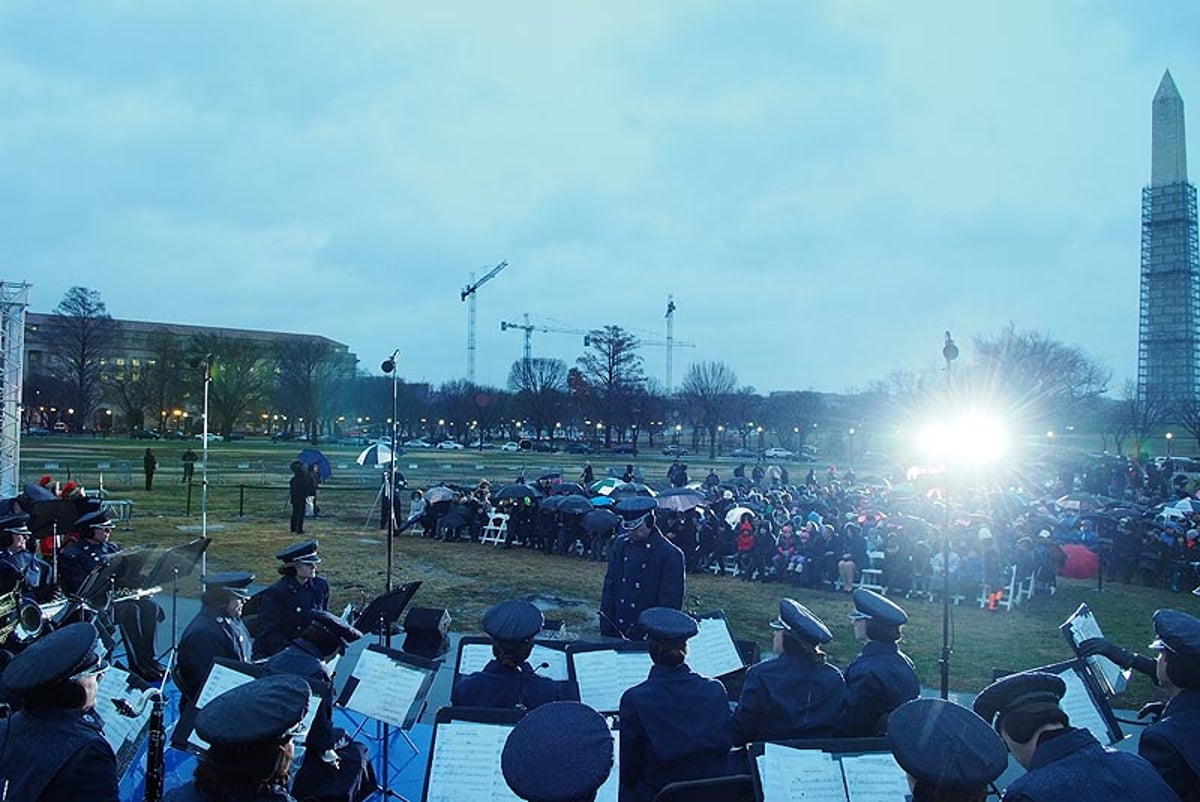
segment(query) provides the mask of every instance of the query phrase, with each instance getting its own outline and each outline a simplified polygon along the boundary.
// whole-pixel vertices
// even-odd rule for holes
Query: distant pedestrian
[[[143,463],[145,478],[145,488],[148,492],[152,490],[153,477],[157,467],[157,459],[151,448],[146,448],[144,452]]]
[[[195,464],[198,460],[198,456],[194,450],[189,446],[181,458],[183,465],[183,475],[182,482],[186,483],[190,483],[194,477]]]
[[[292,476],[289,482],[289,489],[291,508],[291,518],[290,531],[295,534],[303,534],[303,527],[307,498],[312,495],[311,480],[301,461],[297,460],[291,463]]]
[[[312,508],[312,517],[318,517],[320,512],[318,504],[317,493],[321,480],[320,466],[315,462],[308,467],[308,473],[311,486]]]

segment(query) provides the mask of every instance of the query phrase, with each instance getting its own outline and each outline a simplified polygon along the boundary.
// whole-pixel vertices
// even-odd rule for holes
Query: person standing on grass
[[[143,461],[143,466],[145,477],[145,488],[148,492],[152,490],[153,477],[157,467],[157,459],[151,448],[146,448],[144,452]]]
[[[290,531],[294,534],[303,534],[303,529],[307,498],[314,493],[309,475],[300,461],[296,460],[291,463],[292,476],[289,482],[289,495],[291,507],[291,514]]]
[[[181,458],[183,465],[183,477],[181,481],[184,483],[190,483],[193,479],[195,468],[195,464],[198,460],[198,456],[194,450],[189,446]]]

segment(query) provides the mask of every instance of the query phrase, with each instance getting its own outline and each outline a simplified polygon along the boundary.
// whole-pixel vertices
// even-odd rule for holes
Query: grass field
[[[1193,612],[1195,597],[1148,587],[1106,584],[1101,594],[1093,582],[1060,579],[1057,595],[1037,597],[1014,611],[984,611],[968,601],[953,609],[952,689],[972,693],[988,683],[994,668],[1021,669],[1068,659],[1071,653],[1057,627],[1084,600],[1092,607],[1109,638],[1141,652],[1152,638],[1150,615],[1161,606]],[[537,594],[562,601],[548,616],[565,618],[572,632],[594,634],[604,564],[519,549],[510,550],[471,543],[444,543],[405,535],[394,540],[394,582],[421,580],[423,585],[413,604],[448,608],[458,630],[475,631],[483,610],[500,599]],[[21,473],[26,482],[48,472],[57,480],[75,479],[94,492],[102,479],[109,498],[134,501],[133,527],[113,534],[123,546],[178,544],[195,537],[200,527],[200,470],[193,485],[190,516],[180,457],[188,444],[48,436],[24,440]],[[208,520],[213,570],[243,568],[257,572],[260,582],[274,581],[277,550],[297,539],[288,532],[287,477],[300,445],[243,441],[211,445]],[[353,464],[358,448],[322,447],[334,467],[334,476],[320,490],[321,517],[306,520],[306,535],[319,539],[324,559],[320,569],[332,585],[335,609],[351,601],[359,605],[382,590],[385,581],[386,538],[378,528],[379,473]],[[697,610],[725,609],[736,636],[756,640],[766,651],[771,641],[766,622],[774,616],[781,595],[793,596],[822,616],[836,636],[828,649],[834,662],[843,667],[858,651],[847,616],[847,596],[704,575],[688,575],[688,593],[698,597]],[[588,458],[600,477],[609,466],[623,470],[627,457],[425,451],[405,455],[400,462],[412,488],[447,480],[471,485],[486,476],[496,486],[509,483],[522,471],[530,478],[554,470],[573,480]],[[903,646],[916,663],[923,685],[937,687],[941,636],[941,605],[916,600],[904,603],[910,615]],[[637,459],[650,482],[663,483],[669,460],[657,452]],[[144,491],[140,457],[149,444],[161,464],[151,492]],[[1150,681],[1136,678],[1120,704],[1131,707],[1156,696]],[[689,458],[694,478],[701,478],[713,460]],[[728,475],[737,460],[715,460],[719,474]],[[197,583],[189,579],[185,592],[196,593]]]

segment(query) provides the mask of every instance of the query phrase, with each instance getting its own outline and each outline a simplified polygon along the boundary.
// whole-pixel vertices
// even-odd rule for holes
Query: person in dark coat
[[[20,584],[22,588],[21,596],[27,602],[46,601],[53,590],[54,581],[52,567],[25,547],[32,534],[25,523],[26,517],[20,514],[0,521],[0,595],[9,593]]]
[[[686,665],[687,641],[699,632],[697,622],[680,611],[666,608],[652,608],[641,613],[639,623],[647,635],[652,665],[648,679],[624,691],[619,706],[620,738],[620,802],[651,802],[663,787],[674,782],[718,777],[724,774],[732,742],[732,722],[726,690],[720,682],[695,673]]]
[[[61,589],[69,595],[78,593],[88,576],[111,555],[118,553],[122,548],[110,540],[113,523],[104,507],[82,515],[73,526],[80,534],[79,539],[71,542],[60,552],[58,563]],[[150,597],[131,600],[111,604],[112,615],[121,631],[131,669],[151,684],[159,682],[165,673],[165,667],[155,659],[155,641],[158,623],[165,617],[156,603]]]
[[[104,737],[102,721],[94,714],[100,675],[108,666],[97,629],[90,623],[74,623],[41,637],[7,664],[0,681],[5,697],[18,700],[22,709],[0,723],[0,786],[11,800],[36,800],[40,802],[118,802],[117,759]]]
[[[290,531],[294,534],[303,534],[303,530],[307,498],[315,493],[310,476],[300,461],[296,460],[291,463],[292,476],[289,482],[289,496],[291,507]]]
[[[908,776],[914,802],[985,802],[989,787],[1008,766],[1008,753],[1002,739],[975,713],[950,701],[939,699],[916,699],[901,705],[888,720],[886,734],[889,746],[897,762]]]
[[[976,697],[973,708],[985,721],[994,726],[1015,759],[1028,772],[1009,785],[1003,796],[1004,802],[1095,802],[1099,800],[1137,800],[1141,802],[1177,802],[1178,797],[1147,760],[1137,755],[1105,748],[1088,729],[1071,727],[1068,717],[1059,704],[1066,691],[1065,681],[1057,674],[1030,671],[1007,676],[991,684]]]
[[[148,492],[152,490],[153,477],[157,467],[157,459],[151,448],[146,448],[144,452],[143,461],[143,466],[145,478],[145,488]]]
[[[183,464],[183,470],[182,483],[191,483],[194,477],[195,465],[199,458],[195,451],[189,446],[181,457]]]
[[[869,737],[883,734],[886,730],[887,717],[894,709],[920,695],[920,684],[912,662],[898,647],[902,626],[909,620],[904,610],[883,596],[866,589],[854,589],[852,596],[854,607],[850,614],[856,638],[865,645],[859,655],[846,669],[847,709],[839,729],[841,734],[848,737]]]
[[[480,671],[460,677],[454,686],[451,695],[451,704],[456,706],[483,707],[530,710],[563,697],[563,687],[559,682],[538,675],[528,661],[536,636],[543,628],[544,616],[530,601],[504,601],[489,609],[482,618],[482,628],[492,639],[493,659]]]
[[[833,636],[823,622],[801,604],[790,598],[780,602],[779,617],[769,625],[775,630],[774,643],[775,658],[758,663],[747,671],[740,700],[733,715],[735,728],[734,746],[739,746],[751,741],[832,737],[843,714],[846,703],[846,686],[841,672],[827,661],[820,646],[831,641]]]
[[[320,560],[317,541],[312,540],[286,548],[275,556],[284,563],[278,570],[283,576],[259,595],[257,631],[253,649],[254,659],[259,660],[268,657],[284,648],[304,630],[316,610],[329,610],[330,590],[327,581],[316,575]]]
[[[681,550],[666,539],[656,526],[654,514],[657,504],[653,498],[638,496],[619,501],[613,510],[621,517],[622,534],[613,543],[603,585],[600,610],[600,631],[603,636],[641,639],[643,634],[638,621],[641,612],[652,607],[682,608],[685,586],[684,556]]]
[[[310,688],[303,679],[293,676],[266,676],[220,694],[196,715],[195,732],[210,745],[195,768],[192,781],[166,793],[163,802],[226,802],[230,800],[249,802],[296,802],[288,788],[294,753],[293,734],[303,720],[310,704]]]
[[[1168,693],[1169,702],[1150,702],[1139,711],[1139,718],[1150,716],[1158,719],[1141,732],[1138,753],[1150,762],[1184,802],[1200,801],[1200,619],[1176,610],[1162,609],[1154,612],[1153,625],[1157,637],[1150,647],[1158,651],[1157,660],[1132,653],[1103,638],[1087,640],[1081,644],[1080,653],[1084,655],[1101,654],[1123,668],[1131,668],[1149,676]]]
[[[345,731],[333,725],[333,674],[329,666],[334,657],[343,655],[348,647],[362,637],[362,633],[327,611],[318,610],[298,638],[266,661],[265,668],[270,674],[299,676],[321,695],[321,703],[307,737],[305,757],[293,783],[294,795],[301,799],[318,798],[360,801],[374,791],[374,777],[365,746],[349,739]]]
[[[181,693],[181,706],[191,706],[198,697],[209,672],[218,657],[249,664],[252,659],[252,642],[242,618],[242,609],[249,596],[248,588],[255,578],[254,574],[247,572],[209,573],[205,579],[205,589],[202,599],[202,608],[187,626],[178,644],[173,678]]]

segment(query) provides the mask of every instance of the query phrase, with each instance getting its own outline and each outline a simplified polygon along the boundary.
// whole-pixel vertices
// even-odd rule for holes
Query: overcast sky
[[[897,371],[935,366],[945,328],[964,346],[1011,323],[1081,346],[1113,372],[1115,388],[1136,372],[1140,191],[1149,178],[1150,104],[1164,69],[1169,67],[1186,102],[1200,109],[1200,3],[1093,1],[665,2],[93,2],[66,5],[8,0],[0,5],[0,279],[31,282],[31,310],[49,313],[72,284],[100,290],[113,317],[321,334],[349,345],[370,372],[396,347],[404,379],[437,382],[466,376],[467,305],[458,297],[472,270],[481,274],[504,258],[511,266],[478,292],[478,382],[502,385],[524,335],[499,330],[502,319],[580,330],[613,323],[663,340],[667,295],[676,297],[675,338],[675,384],[693,359],[723,360],[754,388],[845,391]],[[580,335],[538,332],[533,353],[573,361],[583,348]],[[664,381],[665,348],[645,348],[647,373]],[[1200,166],[1194,114],[1188,148]]]

